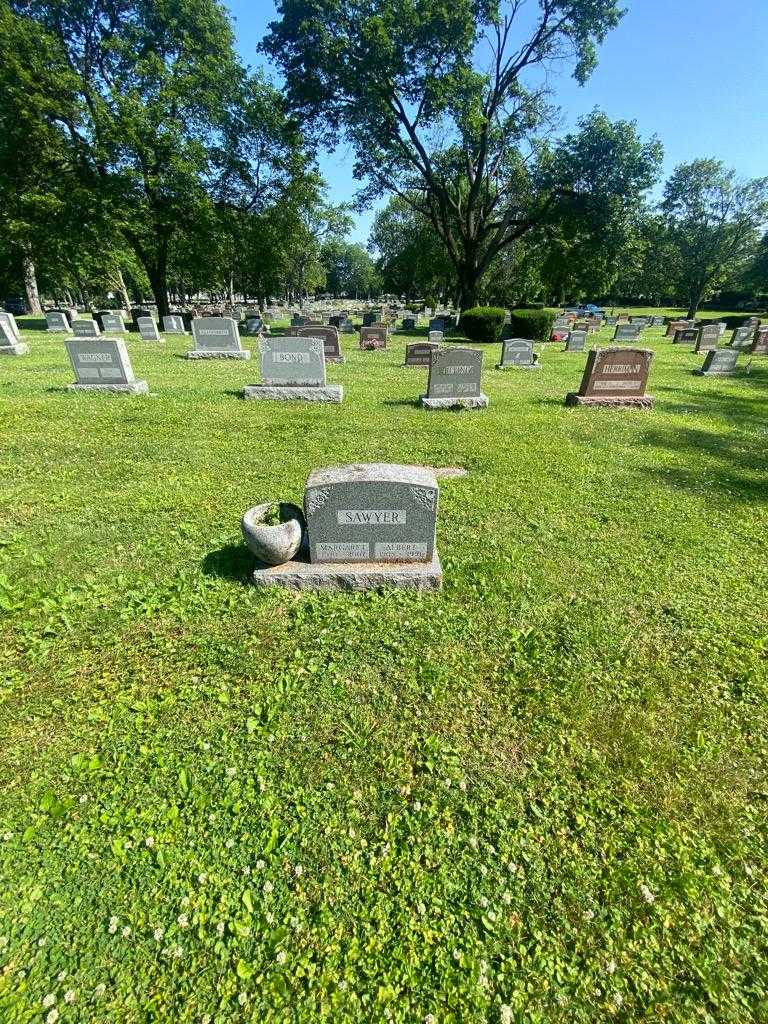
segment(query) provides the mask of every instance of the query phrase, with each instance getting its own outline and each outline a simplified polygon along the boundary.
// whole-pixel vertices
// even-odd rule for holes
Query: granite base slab
[[[14,356],[21,356],[29,353],[29,346],[25,343],[15,343],[9,346],[4,346],[0,347],[0,354]]]
[[[653,409],[655,400],[652,396],[618,397],[585,397],[575,393],[567,393],[565,401],[566,406],[587,406],[607,408],[620,408]]]
[[[140,395],[149,393],[149,387],[146,380],[136,380],[128,383],[109,383],[85,384],[73,383],[68,386],[67,390],[85,392],[99,392],[120,393]]]
[[[739,373],[739,369],[737,369],[722,371],[705,371],[698,369],[692,371],[693,375],[708,377],[719,377],[723,378],[735,376]]]
[[[343,385],[330,385],[313,387],[307,386],[252,385],[245,388],[243,392],[243,398],[247,400],[290,401],[303,401],[317,403],[327,403],[340,404],[343,399]]]
[[[307,561],[293,560],[278,566],[256,568],[252,575],[252,582],[259,587],[279,586],[291,590],[331,590],[345,592],[356,592],[386,588],[394,588],[422,592],[438,591],[442,585],[442,567],[436,551],[430,563],[403,563],[381,562],[347,563],[311,563]]]
[[[422,408],[433,410],[465,410],[483,409],[487,408],[489,404],[489,398],[483,394],[478,396],[468,397],[432,398],[426,396],[420,396],[419,403]]]
[[[331,356],[325,355],[325,363],[346,364],[346,356]]]
[[[186,358],[199,360],[206,359],[222,359],[249,360],[251,357],[251,350],[234,351],[230,350],[191,350],[186,353]]]
[[[508,365],[497,364],[495,367],[496,370],[514,370],[518,369],[533,370],[541,369],[541,364],[537,362],[530,364],[506,364]]]

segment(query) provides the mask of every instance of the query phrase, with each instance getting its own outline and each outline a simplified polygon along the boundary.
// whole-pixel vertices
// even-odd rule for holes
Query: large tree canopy
[[[264,47],[284,71],[291,105],[327,142],[343,131],[355,147],[355,175],[369,183],[372,192],[393,191],[430,219],[457,271],[464,306],[474,302],[480,279],[496,256],[523,234],[544,222],[560,195],[541,186],[532,136],[547,118],[543,91],[528,84],[529,73],[556,60],[570,60],[577,80],[583,83],[596,63],[596,46],[618,22],[622,12],[613,0],[539,0],[535,18],[516,0],[421,0],[417,5],[410,0],[278,0],[279,19],[272,23]]]

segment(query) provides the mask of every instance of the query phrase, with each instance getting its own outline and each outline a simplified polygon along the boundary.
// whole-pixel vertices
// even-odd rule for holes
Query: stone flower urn
[[[242,516],[241,527],[246,545],[259,561],[267,565],[276,566],[292,560],[301,547],[304,534],[304,517],[302,511],[297,506],[287,503],[268,502],[251,508]],[[280,522],[272,524],[267,521],[277,507]]]

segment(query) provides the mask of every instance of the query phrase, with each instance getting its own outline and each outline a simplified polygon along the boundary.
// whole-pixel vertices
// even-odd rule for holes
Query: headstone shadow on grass
[[[205,575],[228,579],[248,584],[253,570],[254,557],[243,542],[229,543],[207,554],[202,560],[202,570]]]

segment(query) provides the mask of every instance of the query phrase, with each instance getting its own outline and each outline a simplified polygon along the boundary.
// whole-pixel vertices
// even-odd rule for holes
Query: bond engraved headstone
[[[122,339],[99,338],[94,340],[68,339],[65,344],[77,381],[68,388],[72,390],[95,390],[136,394],[146,394],[148,390],[147,382],[135,378],[125,343]]]
[[[163,316],[163,331],[167,333],[183,335],[187,333],[184,321],[183,316],[179,314],[172,314]]]
[[[432,352],[430,363],[427,394],[419,399],[421,406],[428,409],[465,408],[469,409],[486,408],[490,402],[481,390],[482,352],[476,349],[455,347],[448,349],[438,349]]]
[[[335,326],[329,325],[325,325],[321,327],[301,327],[296,329],[295,335],[299,337],[318,337],[323,341],[325,354],[325,361],[337,363],[341,364],[345,362],[345,358],[341,351],[339,339],[339,331]]]
[[[421,341],[408,344],[406,346],[404,366],[429,366],[432,352],[439,348],[438,342]]]
[[[101,336],[101,332],[96,321],[91,319],[75,319],[72,324],[72,327],[75,337],[84,338],[92,338]]]
[[[566,405],[590,405],[612,407],[627,406],[631,407],[652,408],[654,400],[645,393],[653,352],[646,349],[615,347],[596,348],[589,352],[580,388],[578,393],[569,393],[566,397]]]
[[[63,312],[54,310],[45,311],[45,316],[48,332],[53,333],[71,333],[71,329],[67,317]]]
[[[195,348],[186,354],[188,359],[250,359],[251,352],[242,348],[237,324],[234,319],[223,317],[199,317],[192,321],[192,330]]]
[[[526,339],[512,338],[503,340],[501,362],[497,365],[497,369],[517,368],[536,369],[540,368],[538,357],[533,350],[533,342]]]
[[[160,335],[155,321],[153,317],[149,316],[147,317],[137,317],[137,324],[141,339],[145,341],[156,341],[158,342],[163,340]]]
[[[709,376],[731,376],[736,372],[739,353],[739,349],[727,348],[708,350],[703,366],[693,372],[698,375]]]
[[[339,403],[343,398],[343,388],[339,385],[327,385],[323,339],[315,336],[278,336],[259,339],[259,348],[262,384],[246,386],[242,397],[251,400],[285,400]]]

